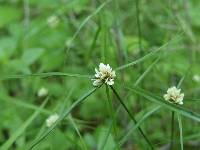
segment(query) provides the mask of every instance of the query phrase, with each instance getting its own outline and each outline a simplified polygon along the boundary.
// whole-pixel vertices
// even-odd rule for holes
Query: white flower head
[[[95,73],[96,71],[95,78],[91,80],[95,81],[93,83],[94,86],[99,86],[105,83],[105,84],[109,85],[113,85],[114,83],[114,79],[116,76],[115,71],[113,71],[109,64],[106,65],[102,63],[100,63],[99,68],[99,70],[95,68]]]
[[[181,93],[181,89],[178,89],[174,86],[172,87],[167,90],[167,94],[164,94],[164,98],[165,100],[170,102],[173,103],[179,104],[182,105],[183,103],[184,93]]]
[[[38,97],[44,97],[48,95],[48,89],[44,88],[46,87],[41,87],[43,88],[40,88],[37,94]]]
[[[49,127],[50,127],[58,120],[59,116],[58,114],[56,114],[49,116],[46,120],[46,126]]]
[[[200,76],[196,74],[196,75],[193,76],[193,80],[196,82],[200,82]]]
[[[53,15],[47,18],[47,22],[49,26],[49,27],[53,28],[57,27],[60,21],[58,17],[55,15]]]

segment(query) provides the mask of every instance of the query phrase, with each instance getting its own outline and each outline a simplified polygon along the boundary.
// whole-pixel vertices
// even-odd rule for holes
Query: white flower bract
[[[96,71],[95,78],[91,80],[95,81],[93,83],[94,86],[99,86],[105,83],[105,84],[109,85],[113,85],[114,83],[114,79],[116,76],[115,71],[113,71],[109,64],[106,65],[102,63],[100,63],[99,68],[100,69],[96,69],[95,67],[95,73]]]
[[[196,74],[196,75],[193,76],[193,80],[196,82],[200,82],[200,76]]]
[[[58,120],[59,116],[58,114],[56,114],[49,116],[46,120],[46,126],[49,127],[50,127]]]
[[[44,97],[48,95],[48,89],[44,88],[46,87],[41,87],[43,88],[40,88],[37,94],[38,97]]]
[[[55,15],[53,15],[47,18],[47,22],[49,26],[49,27],[53,28],[57,27],[60,21],[58,17]]]
[[[167,94],[164,94],[164,98],[166,101],[170,101],[169,102],[178,104],[182,105],[183,103],[184,94],[182,92],[181,94],[181,89],[178,89],[174,86],[172,87],[167,90]]]

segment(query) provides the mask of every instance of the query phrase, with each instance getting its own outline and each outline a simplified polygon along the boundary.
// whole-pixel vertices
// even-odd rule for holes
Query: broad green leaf
[[[21,9],[16,8],[18,7],[13,7],[5,5],[1,5],[0,8],[0,28],[2,28],[6,26],[15,21],[19,20],[22,14],[20,10]]]
[[[44,49],[40,48],[33,48],[31,49],[25,50],[24,54],[22,56],[22,60],[27,66],[31,65],[40,58],[41,54],[42,55],[44,51]]]
[[[7,60],[7,63],[9,63],[7,59],[12,56],[12,55],[14,52],[16,45],[16,40],[13,38],[5,37],[7,38],[1,38],[0,41],[0,61],[3,61],[5,58],[5,62]]]

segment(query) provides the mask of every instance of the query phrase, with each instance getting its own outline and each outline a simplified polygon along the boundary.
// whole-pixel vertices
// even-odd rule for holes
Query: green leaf
[[[183,147],[183,134],[182,123],[181,116],[178,114],[177,113],[178,119],[179,128],[180,134],[180,138],[181,150],[185,149]]]
[[[71,105],[69,109],[67,109],[64,113],[60,115],[59,119],[49,128],[38,138],[34,140],[34,141],[31,145],[29,149],[32,149],[37,145],[46,137],[55,129],[59,122],[60,122],[69,115],[74,108],[79,104],[82,102],[88,97],[95,92],[97,88],[93,88],[90,90],[81,97]]]
[[[132,114],[131,112],[127,107],[119,95],[116,91],[113,86],[110,86],[113,92],[117,98],[120,103],[128,114],[132,121],[136,124],[137,124],[137,122],[135,118]],[[138,130],[143,137],[146,142],[149,146],[149,148],[152,148],[150,149],[154,150],[154,148],[147,136],[145,134],[141,127],[138,127]]]
[[[133,127],[129,129],[127,133],[123,136],[119,142],[120,146],[122,146],[131,134],[132,132],[133,134],[133,131],[139,127],[146,119],[161,108],[161,106],[155,106],[155,107],[144,115],[143,115],[141,119],[139,120],[138,121],[134,126],[131,126]]]
[[[70,114],[69,116],[69,120],[75,130],[78,135],[80,139],[81,146],[83,150],[88,150],[87,146],[79,130],[79,129],[74,120],[71,116]]]
[[[2,28],[15,21],[19,19],[20,19],[20,18],[22,14],[20,10],[14,7],[12,7],[4,5],[5,6],[1,5],[3,6],[0,6],[0,28]]]
[[[0,101],[6,103],[10,103],[10,105],[19,106],[26,109],[34,110],[38,110],[39,108],[38,106],[31,103],[25,102],[22,100],[14,98],[10,96],[8,96],[0,92]],[[40,108],[40,112],[47,115],[51,114],[52,112],[46,109],[42,108]]]
[[[14,52],[16,45],[17,41],[16,43],[16,39],[8,37],[4,37],[6,38],[1,38],[0,41],[0,61],[3,61],[4,59],[8,59]]]
[[[34,48],[26,50],[22,56],[22,60],[27,66],[31,65],[40,58],[41,54],[42,55],[44,51],[44,49],[40,48]]]
[[[166,43],[160,47],[154,50],[140,58],[127,64],[121,66],[115,69],[117,71],[122,70],[137,64],[146,60],[147,59],[151,58],[152,57],[156,54],[162,50],[163,50],[163,48],[174,42],[175,42],[175,41],[180,39],[180,35],[178,34],[177,36]]]
[[[42,108],[44,107],[47,102],[49,98],[49,96],[43,103],[40,107],[40,108],[36,110],[33,114],[33,115],[30,116],[29,119],[24,122],[18,130],[17,128],[17,131],[3,144],[0,148],[2,150],[7,150],[11,145],[12,147],[12,144],[16,141],[19,136],[23,134],[23,133],[26,129],[32,122],[40,113]]]
[[[97,149],[100,150],[112,150],[116,144],[115,145],[114,137],[110,133],[113,125],[112,126],[113,122],[112,122],[109,127],[105,128],[104,126],[99,132],[98,143]],[[108,132],[109,134],[107,134]]]
[[[17,75],[4,75],[0,77],[0,80],[16,79],[17,79],[29,77],[40,77],[42,78],[56,76],[66,76],[70,77],[85,78],[89,78],[93,77],[89,75],[73,74],[69,73],[57,72],[50,72],[46,73],[42,73],[24,74],[19,75],[21,74]]]

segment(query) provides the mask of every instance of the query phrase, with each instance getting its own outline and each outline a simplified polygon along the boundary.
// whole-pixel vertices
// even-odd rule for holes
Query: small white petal
[[[111,74],[113,78],[117,76],[116,75],[115,71],[112,71]]]
[[[40,88],[37,94],[38,97],[44,97],[48,95],[48,89],[44,88],[46,87],[41,87],[43,88]]]
[[[47,127],[51,127],[59,118],[59,115],[57,114],[56,114],[49,116],[46,120],[46,125]]]
[[[99,70],[95,68],[95,71],[97,74],[101,72],[97,71]]]
[[[95,79],[97,80],[94,80],[93,85],[96,86],[100,86],[102,83],[103,82],[99,79]]]
[[[99,69],[94,68],[96,69],[95,70],[96,74],[94,75],[96,79],[92,80],[94,81],[93,84],[94,86],[98,86],[104,83],[108,84],[109,85],[113,85],[114,83],[114,79],[116,76],[115,71],[112,71],[112,69],[109,64],[106,65],[102,63],[99,64]]]
[[[112,80],[110,80],[106,83],[109,85],[113,85],[114,83],[114,81]]]
[[[177,104],[183,105],[183,102],[182,101]]]
[[[95,76],[96,78],[100,78],[101,76],[101,74],[100,73],[96,73]]]
[[[169,94],[165,94],[164,97],[165,100],[169,100],[170,99],[170,95]]]

